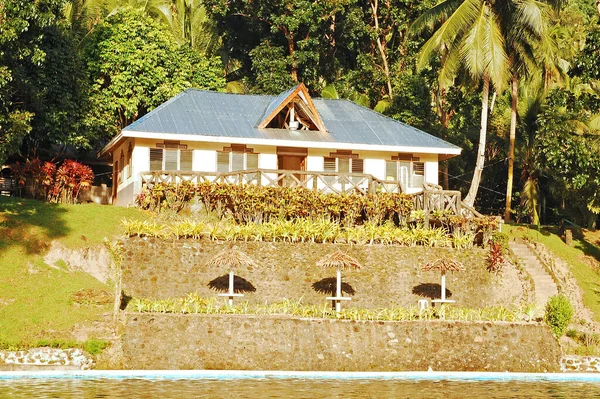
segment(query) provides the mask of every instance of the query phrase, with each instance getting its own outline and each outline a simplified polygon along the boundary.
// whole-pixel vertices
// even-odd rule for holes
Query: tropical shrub
[[[501,274],[506,261],[504,257],[504,251],[502,247],[498,242],[490,241],[489,244],[489,250],[486,259],[487,267],[486,265],[487,270],[491,273],[497,274]]]
[[[225,183],[202,182],[196,186],[184,182],[180,184],[170,184],[156,183],[151,188],[145,187],[136,199],[137,205],[144,209],[155,211],[168,208],[178,212],[196,196],[208,211],[220,212],[222,217],[229,213],[239,223],[247,223],[274,219],[323,218],[343,222],[347,225],[351,225],[369,222],[380,224],[388,220],[400,224],[404,222],[412,209],[412,197],[404,194],[391,194],[387,193],[365,194],[351,193],[347,194],[325,193],[304,188],[275,186],[237,185]]]
[[[557,337],[561,337],[565,332],[573,316],[573,310],[570,301],[566,296],[560,294],[558,295],[552,296],[546,305],[545,314],[545,320],[550,327],[553,333]]]
[[[94,178],[94,174],[89,166],[80,163],[72,160],[64,160],[60,166],[52,162],[43,162],[37,158],[29,160],[23,165],[18,163],[12,166],[18,184],[22,187],[34,198],[41,199],[45,199],[52,202],[63,203],[76,203],[81,191],[90,188]]]
[[[361,308],[346,308],[337,314],[329,302],[319,305],[304,304],[301,300],[287,299],[277,302],[251,305],[247,301],[237,302],[232,307],[217,298],[203,298],[195,293],[191,293],[182,298],[175,298],[159,300],[144,298],[133,298],[128,305],[132,311],[138,312],[198,314],[227,314],[286,315],[300,317],[346,319],[355,321],[370,320],[397,321],[427,320],[438,319],[465,321],[506,321],[513,322],[518,320],[520,316],[519,309],[510,309],[498,306],[475,309],[450,306],[444,305],[440,308],[429,308],[422,310],[415,306],[411,306],[407,308],[401,307],[367,309]]]

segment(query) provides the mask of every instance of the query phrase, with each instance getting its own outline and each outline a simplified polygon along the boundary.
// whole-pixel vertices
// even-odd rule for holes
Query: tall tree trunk
[[[372,0],[370,3],[374,20],[375,27],[376,41],[377,47],[381,56],[383,65],[384,72],[386,79],[387,86],[389,99],[393,99],[393,94],[390,74],[385,46],[383,44],[381,40],[379,29],[378,4],[378,0]]]
[[[294,33],[283,27],[284,36],[285,34],[288,44],[288,51],[291,61],[291,77],[294,82],[298,82],[298,69],[297,64],[295,58],[295,48]]]
[[[436,91],[436,105],[440,116],[441,128],[440,137],[444,140],[446,140],[446,135],[449,122],[449,116],[446,110],[445,94],[446,92],[445,88],[441,88]],[[441,172],[442,174],[442,186],[445,190],[449,190],[449,165],[447,160],[442,162]],[[442,56],[442,60],[445,58]]]
[[[481,124],[479,146],[478,148],[476,164],[470,188],[468,193],[464,200],[464,203],[472,207],[476,198],[485,161],[485,152],[487,128],[489,94],[489,76],[484,75],[482,99]]]
[[[517,114],[518,90],[518,74],[514,72],[512,79],[512,89],[511,94],[512,98],[511,111],[511,117],[509,139],[508,168],[508,173],[506,193],[506,199],[504,219],[505,223],[510,222],[511,214],[512,191],[514,167],[514,156],[516,132]]]

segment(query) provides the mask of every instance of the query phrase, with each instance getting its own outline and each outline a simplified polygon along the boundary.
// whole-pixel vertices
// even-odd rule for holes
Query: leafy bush
[[[149,312],[160,313],[207,314],[249,314],[262,315],[269,314],[286,315],[300,317],[345,319],[357,321],[365,320],[404,321],[438,319],[468,321],[508,321],[513,322],[519,319],[520,313],[518,309],[509,309],[502,307],[489,307],[476,309],[464,308],[444,305],[440,308],[428,308],[420,311],[417,306],[367,309],[361,308],[346,308],[337,314],[329,302],[319,305],[302,304],[302,300],[287,299],[277,302],[252,305],[247,301],[238,302],[231,306],[227,305],[223,300],[213,297],[204,299],[195,293],[191,293],[184,297],[159,300],[144,298],[133,298],[127,307],[132,307],[131,311],[143,313]]]
[[[22,165],[18,163],[12,166],[18,184],[26,189],[33,198],[44,199],[52,202],[63,203],[77,203],[80,191],[90,187],[94,179],[94,175],[90,167],[72,160],[64,160],[60,166],[51,162],[43,162],[36,158]]]
[[[496,274],[501,274],[505,265],[504,250],[500,243],[496,242],[490,241],[489,246],[489,250],[486,259],[487,266],[486,267],[489,272]]]
[[[341,221],[348,225],[367,222],[379,224],[389,220],[402,225],[413,207],[412,197],[404,194],[379,193],[366,195],[355,193],[346,194],[326,193],[304,188],[276,186],[234,185],[236,184],[203,182],[195,186],[186,181],[179,184],[156,183],[150,188],[145,187],[135,200],[141,208],[159,212],[165,209],[179,211],[195,197],[201,201],[207,210],[230,214],[239,223],[266,221],[276,218],[293,219],[313,217]]]
[[[509,236],[505,233],[503,233],[499,231],[495,231],[494,233],[493,231],[491,238],[491,242],[499,244],[503,251],[504,251],[508,250]]]
[[[92,355],[96,355],[102,353],[103,350],[109,346],[109,342],[104,340],[92,339],[90,339],[84,342],[83,348],[85,351]]]
[[[128,236],[151,237],[166,239],[196,239],[207,238],[213,240],[240,241],[297,242],[326,243],[341,243],[365,245],[381,244],[388,245],[442,247],[452,247],[454,241],[445,229],[400,228],[389,222],[379,225],[367,222],[359,226],[348,227],[325,218],[317,219],[297,219],[289,220],[281,218],[259,223],[252,222],[244,224],[238,224],[231,220],[226,219],[210,223],[197,222],[190,219],[160,223],[155,220],[123,220],[125,231]],[[473,235],[467,237],[472,243]]]
[[[573,310],[569,299],[563,295],[559,294],[552,297],[550,299],[546,305],[545,314],[545,319],[547,323],[556,337],[560,337],[563,336],[573,316]]]

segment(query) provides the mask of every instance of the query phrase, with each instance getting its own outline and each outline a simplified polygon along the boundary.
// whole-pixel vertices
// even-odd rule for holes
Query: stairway
[[[558,294],[558,288],[555,282],[544,266],[540,262],[534,253],[526,244],[514,241],[509,241],[509,247],[517,257],[531,277],[533,281],[535,290],[535,301],[542,312],[547,302],[551,296]]]

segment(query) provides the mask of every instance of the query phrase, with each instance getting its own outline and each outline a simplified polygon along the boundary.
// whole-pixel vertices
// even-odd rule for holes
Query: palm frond
[[[532,176],[529,176],[523,185],[523,189],[521,195],[521,202],[523,207],[528,213],[531,218],[532,224],[537,225],[539,224],[539,216],[538,212],[539,202],[539,187],[538,180]]]
[[[487,22],[486,28],[489,30],[487,36],[489,49],[485,55],[490,58],[487,59],[486,71],[490,79],[497,91],[502,91],[506,84],[506,74],[508,62],[508,57],[505,50],[504,38],[496,16],[493,12],[488,12],[490,13],[486,16]]]
[[[464,0],[453,14],[449,16],[447,20],[442,25],[423,46],[418,59],[417,68],[421,69],[425,67],[434,52],[439,50],[442,44],[452,47],[457,37],[469,26],[471,26],[478,16],[481,6],[480,1],[476,0]]]
[[[441,2],[423,13],[412,23],[409,29],[409,34],[418,34],[428,30],[433,30],[436,24],[444,23],[457,9],[459,7],[463,0],[447,0]]]

